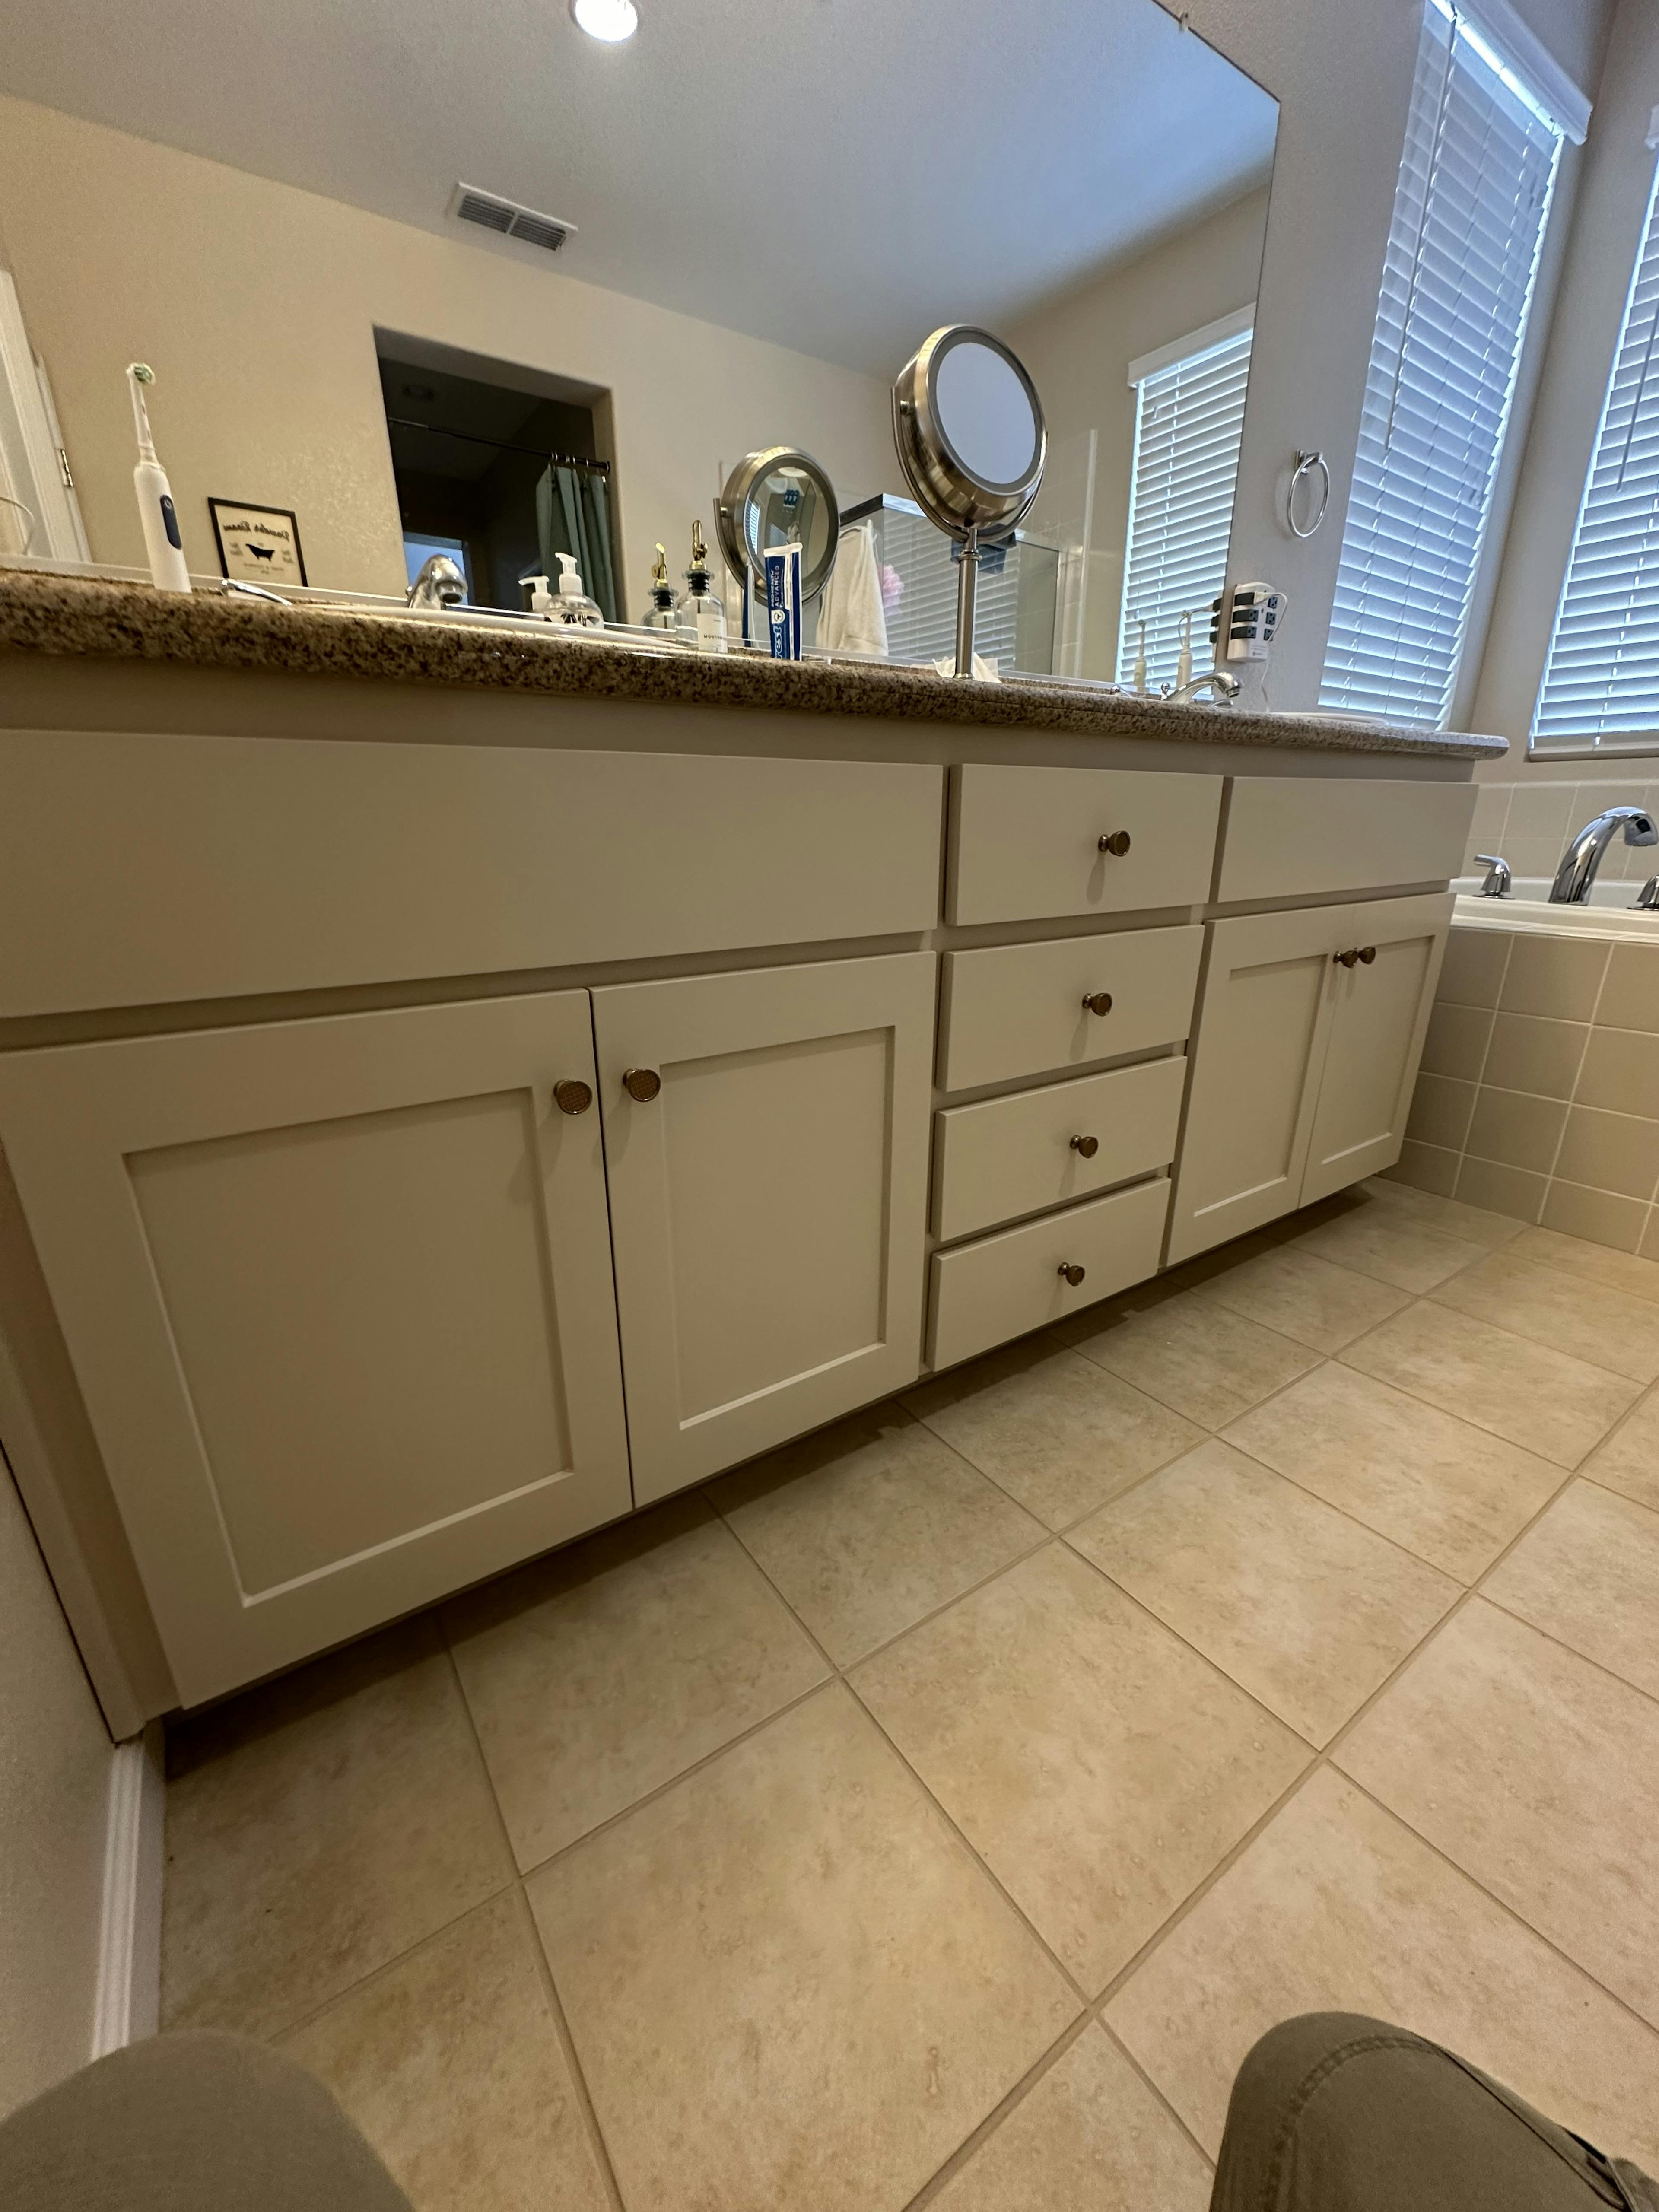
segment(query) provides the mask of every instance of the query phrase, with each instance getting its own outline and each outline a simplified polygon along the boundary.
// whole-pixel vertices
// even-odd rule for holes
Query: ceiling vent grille
[[[558,251],[576,226],[462,183],[457,184],[449,210],[456,219],[481,226],[498,234],[513,237],[550,252]]]

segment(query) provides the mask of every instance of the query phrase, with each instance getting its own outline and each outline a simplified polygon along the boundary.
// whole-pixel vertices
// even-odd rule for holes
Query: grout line
[[[1489,1887],[1401,1813],[1344,1768],[1335,1769],[1350,1786],[1411,1835],[1457,1875],[1473,1885],[1504,1913],[1595,1988],[1650,2036],[1659,2035],[1659,2021],[1649,2021],[1630,2002],[1546,1932],[1528,1919],[1514,1904]]]
[[[1659,1706],[1659,1692],[1632,1680],[1607,1662],[1585,1651],[1486,1589],[1474,1593],[1480,1601],[1585,1666],[1656,1706]]]
[[[1030,2069],[941,2164],[904,2206],[904,2212],[919,2212],[932,2203],[1040,2084],[1091,2026],[1091,2018],[1086,2009],[1060,2034]]]
[[[521,1918],[528,1923],[532,1951],[541,1976],[556,2036],[562,2047],[590,2145],[616,2212],[626,2212],[614,2166],[568,2022],[525,1884],[473,1710],[456,1659],[447,1624],[441,1608],[434,1608],[438,1629],[507,1857],[514,1869],[514,1883]]]
[[[1188,2121],[1116,2028],[1104,2018],[1103,2012],[1097,2010],[1094,2016],[1095,2023],[1117,2049],[1182,2133],[1213,2176],[1216,2162]]]

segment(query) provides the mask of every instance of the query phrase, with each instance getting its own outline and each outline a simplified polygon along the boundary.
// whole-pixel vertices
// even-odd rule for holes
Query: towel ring
[[[1310,539],[1319,529],[1326,515],[1331,494],[1331,477],[1329,469],[1322,452],[1297,450],[1296,464],[1286,493],[1285,520],[1291,533],[1298,539]],[[1295,511],[1295,493],[1301,480],[1317,469],[1322,479],[1322,489],[1316,511],[1305,528],[1297,525]]]

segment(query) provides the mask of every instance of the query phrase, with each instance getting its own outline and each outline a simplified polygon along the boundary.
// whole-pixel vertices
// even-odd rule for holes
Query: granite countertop
[[[0,652],[137,660],[544,694],[1049,729],[1084,735],[1476,759],[1507,750],[1501,737],[1419,734],[1376,723],[1174,705],[1060,683],[960,684],[918,668],[846,661],[786,663],[751,655],[653,654],[598,639],[374,613],[320,602],[276,605],[242,596],[164,594],[141,582],[0,570]]]

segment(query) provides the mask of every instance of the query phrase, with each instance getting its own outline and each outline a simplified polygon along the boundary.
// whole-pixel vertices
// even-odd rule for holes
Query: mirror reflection
[[[307,586],[402,599],[441,561],[464,576],[467,605],[520,611],[570,592],[613,625],[640,625],[667,587],[697,596],[694,524],[716,555],[701,598],[738,599],[716,510],[740,459],[780,447],[816,457],[838,509],[805,475],[781,471],[758,488],[761,535],[804,544],[805,642],[927,662],[952,649],[956,567],[951,544],[921,520],[892,444],[889,396],[895,374],[933,329],[969,323],[990,331],[1024,363],[1048,424],[1048,461],[1038,500],[980,579],[981,651],[1000,668],[1115,679],[1143,657],[1152,685],[1174,677],[1183,617],[1202,625],[1222,580],[1277,118],[1277,102],[1154,0],[1049,0],[1035,14],[993,0],[830,0],[772,16],[641,1],[631,37],[589,37],[567,10],[477,0],[461,21],[439,0],[366,0],[345,15],[306,5],[263,15],[255,70],[240,25],[202,0],[153,0],[114,15],[75,0],[11,27],[9,82],[27,98],[98,118],[111,195],[131,199],[122,131],[156,146],[143,283],[115,300],[72,259],[56,272],[75,299],[77,484],[97,553],[140,559],[119,413],[80,404],[77,383],[152,362],[151,416],[196,574],[220,565],[207,500],[234,497],[295,517]],[[942,361],[937,398],[946,439],[967,472],[991,486],[1022,478],[1036,443],[1019,380],[995,352],[958,349]],[[236,173],[235,221],[204,222],[204,173],[173,169],[182,145]],[[161,86],[146,58],[159,32],[191,58]],[[843,530],[851,615],[821,587]]]

